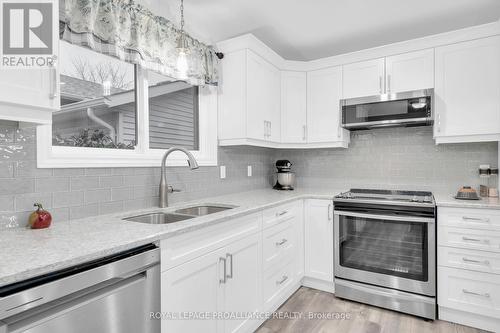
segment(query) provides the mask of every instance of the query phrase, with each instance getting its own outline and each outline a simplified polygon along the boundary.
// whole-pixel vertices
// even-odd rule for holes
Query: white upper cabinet
[[[430,88],[434,88],[434,50],[432,49],[425,50],[401,54],[387,57],[385,61],[386,67],[386,93],[393,93]]]
[[[500,37],[496,36],[466,42],[458,43],[436,48],[435,53],[436,62],[435,67],[435,117],[434,132],[437,143],[458,142],[500,141]]]
[[[58,84],[57,61],[55,61],[53,66],[48,66],[37,68],[32,66],[30,67],[0,68],[0,119],[6,120],[26,122],[40,124],[50,124],[52,119],[52,112],[59,108]],[[53,20],[52,29],[47,29],[52,31],[52,42],[52,54],[57,57],[58,53],[59,29],[58,24],[58,20]],[[29,58],[35,57],[40,62],[43,58],[45,63],[50,55],[39,55],[35,54],[28,57]],[[56,1],[51,3],[54,7],[53,14],[58,13],[58,2]],[[46,41],[45,36],[41,36],[43,40]],[[5,54],[6,57],[10,55]]]
[[[281,76],[281,143],[303,143],[307,142],[306,128],[307,120],[306,116],[307,86],[307,74],[304,72],[282,71]]]
[[[376,95],[384,93],[385,80],[384,63],[384,58],[370,60],[354,63],[343,66],[343,98],[350,98]]]
[[[307,76],[307,143],[340,142],[342,146],[347,146],[349,138],[349,132],[340,127],[341,119],[340,100],[342,96],[342,68],[340,66],[309,72]]]
[[[219,139],[221,145],[253,143],[247,140],[258,140],[254,142],[280,142],[281,138],[280,123],[281,78],[280,71],[270,63],[250,50],[246,49],[225,55],[224,61],[221,61],[223,77],[219,93]]]

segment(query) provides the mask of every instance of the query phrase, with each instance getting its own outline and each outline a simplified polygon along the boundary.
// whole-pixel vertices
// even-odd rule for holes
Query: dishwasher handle
[[[142,272],[127,278],[115,278],[107,281],[108,286],[102,287],[96,286],[90,290],[81,291],[71,295],[69,295],[57,300],[60,305],[58,305],[45,311],[38,312],[32,316],[25,316],[25,319],[8,324],[9,318],[6,321],[8,325],[8,331],[6,330],[7,326],[5,326],[5,332],[12,333],[20,333],[25,331],[44,322],[68,313],[83,306],[96,301],[107,296],[109,296],[122,290],[130,287],[147,279],[147,272]],[[0,333],[3,333],[2,326],[0,326]]]

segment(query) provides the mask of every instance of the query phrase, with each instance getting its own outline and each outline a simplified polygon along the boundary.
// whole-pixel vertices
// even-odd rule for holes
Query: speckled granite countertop
[[[496,209],[500,209],[500,202],[499,198],[482,198],[479,200],[458,200],[454,198],[454,195],[448,194],[438,194],[434,193],[435,200],[438,207],[446,207],[469,208],[473,208]]]
[[[311,188],[292,191],[277,191],[268,189],[244,192],[193,201],[163,209],[153,208],[71,221],[56,221],[49,229],[33,230],[22,228],[7,229],[0,231],[0,286],[8,284],[78,264],[186,232],[227,221],[234,218],[295,200],[309,198],[330,199],[346,189],[327,189]],[[171,212],[177,209],[200,204],[219,204],[234,205],[239,207],[218,213],[165,225],[154,225],[125,221],[121,218],[157,211]],[[435,196],[437,206],[500,209],[500,201],[496,199],[483,199],[479,201],[460,201],[447,194],[439,194]]]
[[[238,193],[189,202],[164,209],[149,209],[69,221],[56,221],[49,229],[33,230],[22,228],[7,229],[0,231],[0,286],[8,284],[78,264],[186,232],[226,221],[237,217],[299,199],[308,198],[331,199],[342,190],[330,189],[300,189],[292,191],[277,191],[269,189]],[[121,220],[121,218],[156,211],[170,212],[183,207],[192,206],[199,204],[219,204],[234,205],[239,207],[218,213],[164,225],[152,225]]]

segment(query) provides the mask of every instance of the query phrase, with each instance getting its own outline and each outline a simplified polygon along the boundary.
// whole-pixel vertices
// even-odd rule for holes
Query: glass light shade
[[[187,77],[188,66],[187,57],[187,53],[183,50],[179,50],[178,54],[177,63],[177,69],[179,76],[180,79],[186,79]]]

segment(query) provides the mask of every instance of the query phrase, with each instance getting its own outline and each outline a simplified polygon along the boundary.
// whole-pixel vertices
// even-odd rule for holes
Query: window
[[[198,131],[199,133],[198,116],[199,109],[198,104],[198,87],[191,86],[183,82],[177,81],[173,82],[166,77],[155,73],[150,73],[148,94],[149,98],[148,104],[149,108],[149,147],[152,149],[167,149],[173,146],[179,146],[191,150],[198,150],[199,146]]]
[[[159,166],[165,150],[174,146],[179,146],[190,150],[197,159],[200,165],[217,165],[217,88],[212,86],[196,87],[144,69],[88,49],[60,41],[59,71],[61,108],[53,113],[53,125],[45,125],[37,127],[37,162],[39,168],[80,167],[108,167]],[[185,155],[175,152],[169,157],[168,166],[186,165]]]
[[[52,135],[52,144],[58,146],[64,146],[119,149],[134,149],[136,145],[136,82],[134,65],[120,61],[114,58],[77,46],[61,41],[60,46],[62,56],[60,66],[60,89],[61,109],[53,114]]]

